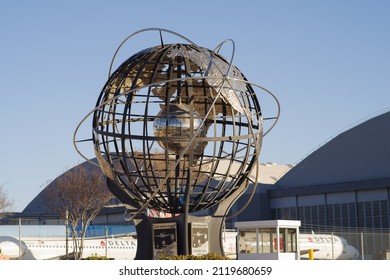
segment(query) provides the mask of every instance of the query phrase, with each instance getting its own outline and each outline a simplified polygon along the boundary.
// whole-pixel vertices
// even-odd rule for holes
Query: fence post
[[[108,246],[107,242],[108,244],[108,228],[105,224],[105,257],[108,258],[108,247],[106,246]]]
[[[19,260],[21,260],[21,252],[22,254],[21,249],[21,244],[22,246],[21,242],[22,244],[21,237],[21,218],[19,218]]]
[[[364,260],[364,242],[363,238],[364,234],[363,235],[364,231],[364,228],[361,232],[361,250],[362,260]]]
[[[65,215],[65,221],[66,233],[65,240],[66,242],[65,246],[66,252],[66,260],[68,260],[68,242],[69,228],[68,211],[69,210],[66,210]]]
[[[334,233],[332,230],[331,234],[332,238],[332,260],[334,260]]]

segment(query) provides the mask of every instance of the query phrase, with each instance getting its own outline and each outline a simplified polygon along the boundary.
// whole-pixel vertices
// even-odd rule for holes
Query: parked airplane
[[[359,253],[357,249],[351,245],[343,238],[335,235],[321,234],[300,234],[299,243],[300,247],[301,259],[309,259],[309,249],[312,249],[314,252],[314,259],[324,259],[322,260],[340,259],[349,260],[358,259]]]
[[[66,242],[64,238],[52,237],[46,237],[42,238],[36,237],[23,237],[21,241],[14,237],[4,236],[0,238],[0,250],[3,255],[7,256],[11,259],[58,259],[63,258],[66,254]],[[357,259],[360,253],[343,238],[335,235],[315,234],[300,234],[299,243],[301,259],[308,259],[308,253],[309,249],[313,249],[314,253],[314,259]],[[89,238],[85,240],[83,256],[86,257],[94,255],[123,260],[135,258],[137,242],[136,236],[128,235],[122,236],[106,238]],[[223,235],[223,241],[225,254],[233,259],[236,255],[236,232]],[[73,251],[72,239],[69,239],[68,248],[69,253]]]
[[[14,237],[4,236],[0,238],[0,252],[11,259],[24,259],[29,260],[38,259],[43,260],[60,259],[66,257],[66,241],[64,237],[22,237],[22,241]],[[117,236],[119,237],[101,238],[85,238],[84,245],[83,256],[85,257],[97,255],[98,256],[105,256],[109,258],[125,260],[135,258],[137,239],[132,236]],[[71,237],[68,242],[68,251],[71,255],[73,251],[73,242]]]

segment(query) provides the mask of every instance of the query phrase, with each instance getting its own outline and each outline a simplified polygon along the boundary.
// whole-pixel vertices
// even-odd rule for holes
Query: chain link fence
[[[355,247],[359,251],[360,255],[359,259],[366,260],[379,260],[390,259],[390,229],[374,228],[364,228],[328,227],[317,225],[302,225],[300,229],[301,234],[302,233],[327,234],[331,234],[345,238],[349,244]]]

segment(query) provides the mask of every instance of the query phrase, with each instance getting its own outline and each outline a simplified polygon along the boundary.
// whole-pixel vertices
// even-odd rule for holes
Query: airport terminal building
[[[294,166],[269,163],[262,163],[259,167],[259,183],[256,187],[251,186],[232,208],[230,212],[231,218],[226,221],[227,226],[232,225],[238,221],[265,220],[273,219],[300,220],[302,225],[302,229],[317,232],[334,232],[342,235],[358,248],[365,259],[376,259],[380,252],[389,250],[390,244],[390,111],[370,119],[340,134],[332,139]],[[97,221],[107,223],[117,223],[124,222],[124,208],[119,204],[115,207],[111,207],[104,210]],[[26,208],[21,215],[32,215],[46,212],[42,198],[44,189]]]

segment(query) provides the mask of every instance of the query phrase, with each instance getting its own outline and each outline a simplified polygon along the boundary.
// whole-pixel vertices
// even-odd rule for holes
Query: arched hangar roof
[[[58,179],[65,174],[69,173],[76,172],[81,168],[84,168],[91,171],[96,169],[99,172],[101,172],[99,167],[87,161],[81,163],[74,167],[68,170],[59,176],[51,182],[25,207],[25,209],[21,212],[26,213],[49,213],[53,211],[49,208],[47,202],[47,194],[50,189],[55,188],[56,188]]]
[[[386,179],[390,178],[390,112],[387,112],[362,123],[340,134],[305,158],[276,182],[277,187],[288,188],[333,184],[346,182],[367,181]]]

